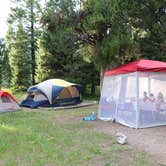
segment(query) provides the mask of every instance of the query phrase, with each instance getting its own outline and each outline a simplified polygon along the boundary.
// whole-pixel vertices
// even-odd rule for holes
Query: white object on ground
[[[122,145],[127,143],[127,137],[122,133],[118,132],[116,135],[116,139],[117,143],[122,144]]]

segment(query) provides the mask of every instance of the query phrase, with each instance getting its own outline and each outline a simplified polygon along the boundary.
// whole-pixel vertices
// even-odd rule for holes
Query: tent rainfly
[[[20,109],[20,108],[17,101],[7,92],[0,90],[0,112],[15,111]]]
[[[104,120],[111,120],[130,127],[137,128],[142,128],[162,125],[166,125],[166,63],[164,62],[148,60],[139,60],[134,62],[120,66],[111,70],[106,71],[104,74],[103,86],[102,88],[99,106],[98,118]]]
[[[21,102],[21,106],[30,107],[30,108],[45,107],[56,107],[61,106],[72,105],[76,104],[80,102],[80,86],[77,84],[72,83],[59,79],[50,79],[31,87],[28,89],[26,99]]]

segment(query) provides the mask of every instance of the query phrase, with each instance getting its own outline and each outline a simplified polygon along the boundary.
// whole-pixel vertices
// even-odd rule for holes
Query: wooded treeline
[[[45,1],[39,0],[12,0],[11,12],[8,18],[8,30],[5,40],[0,40],[0,85],[11,87],[16,91],[21,91],[26,90],[29,86],[47,79],[54,78],[59,78],[78,83],[82,85],[82,91],[85,92],[86,86],[91,86],[91,95],[95,94],[95,86],[99,84],[99,80],[102,80],[103,71],[121,64],[142,58],[166,61],[166,4],[165,0],[134,0],[136,1],[128,0],[49,0]]]

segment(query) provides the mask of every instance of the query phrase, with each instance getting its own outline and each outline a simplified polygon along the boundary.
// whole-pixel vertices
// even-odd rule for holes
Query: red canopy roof
[[[104,74],[105,76],[114,75],[125,74],[127,73],[139,71],[144,72],[166,72],[166,62],[155,61],[151,60],[147,60],[141,59],[143,60],[134,61],[136,62],[131,62],[131,63],[120,66],[107,71],[106,70]]]

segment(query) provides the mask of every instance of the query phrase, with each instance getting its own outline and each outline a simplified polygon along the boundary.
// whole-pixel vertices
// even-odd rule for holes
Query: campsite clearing
[[[104,122],[99,120],[91,122],[86,122],[82,121],[83,117],[90,114],[92,111],[97,112],[97,106],[91,106],[77,109],[55,110],[57,111],[41,109],[34,110],[26,109],[23,111],[1,114],[0,119],[1,128],[0,133],[1,140],[0,141],[1,148],[0,153],[0,165],[33,165],[37,166],[46,165],[52,166],[59,165],[64,166],[68,165],[87,166],[116,166],[114,165],[126,166],[133,165],[138,166],[157,165],[155,160],[156,158],[149,155],[148,153],[144,152],[144,148],[139,148],[133,144],[130,140],[132,136],[131,132],[138,132],[147,131],[150,129],[141,129],[137,130],[129,128],[116,124],[110,124],[110,122]],[[114,133],[120,129],[124,129],[123,131],[128,137],[129,144],[123,146],[116,143]],[[142,134],[142,139],[147,137],[147,135]],[[159,136],[155,134],[154,139]],[[153,128],[157,130],[160,128]]]

